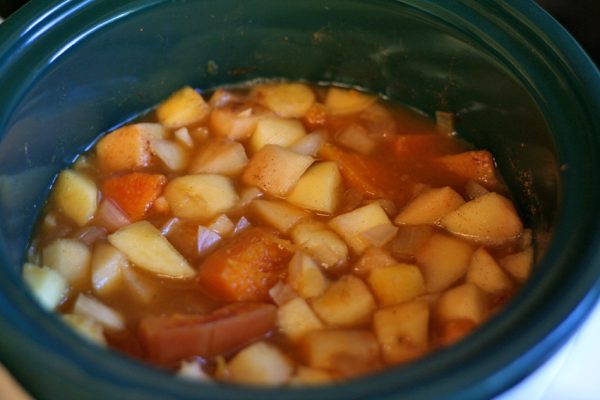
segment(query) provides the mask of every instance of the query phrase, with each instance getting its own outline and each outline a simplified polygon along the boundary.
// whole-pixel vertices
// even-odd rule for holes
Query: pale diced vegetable
[[[230,236],[233,232],[235,227],[234,223],[231,220],[226,214],[221,214],[210,223],[207,228],[217,233],[222,237],[226,237]]]
[[[303,366],[297,366],[295,375],[290,379],[290,385],[294,386],[309,385],[321,385],[330,382],[334,381],[334,376],[327,371],[320,369]]]
[[[312,132],[301,138],[299,140],[289,147],[289,149],[297,153],[305,155],[313,156],[313,157],[317,155],[321,147],[325,142],[325,136],[322,132],[316,131],[318,132]]]
[[[227,107],[222,108],[217,108],[212,111],[210,115],[210,126],[216,135],[228,138],[234,140],[244,140],[250,137],[254,131],[259,120],[260,116],[253,114],[252,109],[247,109],[240,112]]]
[[[278,281],[274,286],[269,289],[269,296],[277,306],[281,306],[294,299],[298,297],[298,296],[292,287],[282,281]]]
[[[101,170],[113,172],[131,170],[146,167],[152,164],[153,159],[150,147],[151,140],[162,139],[165,137],[165,130],[160,124],[152,123],[138,123],[124,126],[110,133],[101,139],[96,146],[96,153],[98,158],[98,162]]]
[[[187,86],[175,92],[166,100],[160,104],[156,110],[156,114],[158,119],[162,125],[170,129],[175,129],[201,121],[207,117],[210,111],[209,107],[200,94],[190,87]]]
[[[298,222],[291,231],[292,240],[305,251],[320,265],[327,269],[342,269],[346,264],[348,256],[348,248],[343,240],[332,231],[328,229],[326,225],[320,222],[308,219]]]
[[[470,180],[466,183],[465,188],[465,194],[468,199],[472,200],[476,198],[480,197],[490,192],[484,186],[474,181]]]
[[[294,341],[298,340],[307,333],[311,331],[323,329],[324,326],[304,299],[297,297],[279,307],[277,314],[277,325],[282,333],[287,336],[290,340]]]
[[[202,256],[205,255],[217,247],[222,238],[219,234],[211,229],[205,227],[199,224],[197,234],[197,247],[198,255]]]
[[[245,348],[241,351],[228,363],[229,379],[234,382],[248,384],[259,385],[280,385],[286,383],[293,373],[293,362],[275,346],[262,342],[257,342]]]
[[[530,246],[519,252],[505,256],[499,260],[500,265],[512,276],[519,282],[523,282],[530,276],[533,265],[534,255],[533,248]]]
[[[301,220],[307,217],[308,213],[298,208],[281,201],[276,201],[262,200],[258,199],[251,203],[254,211],[260,216],[262,220],[279,231],[284,233],[288,231]]]
[[[378,247],[369,247],[352,267],[352,272],[356,275],[362,277],[366,277],[373,269],[381,267],[391,266],[396,264],[399,262],[388,252]]]
[[[185,127],[183,127],[178,129],[174,132],[174,136],[177,141],[183,145],[189,148],[193,148],[194,144],[194,142],[192,136],[191,137],[189,130]]]
[[[331,214],[335,211],[340,200],[342,192],[342,177],[335,162],[319,162],[310,167],[299,180],[288,196],[287,201],[300,207],[319,212]]]
[[[416,256],[417,263],[421,268],[426,283],[427,291],[431,293],[441,291],[448,288],[465,274],[468,268],[474,249],[471,245],[457,238],[447,236],[440,234],[434,234],[420,250]]]
[[[250,204],[254,200],[263,197],[264,193],[259,189],[255,187],[246,187],[241,190],[238,203],[236,206],[237,209],[242,208]]]
[[[431,189],[421,194],[404,207],[393,222],[399,225],[413,225],[434,224],[440,219],[456,209],[465,203],[463,199],[458,193],[448,186],[446,187]]]
[[[373,317],[373,328],[376,336],[380,344],[384,360],[388,363],[392,364],[405,362],[423,355],[428,350],[429,320],[429,306],[426,302],[417,300],[392,307],[378,310]]]
[[[368,321],[376,307],[374,299],[366,284],[360,279],[351,275],[344,275],[336,281],[330,284],[323,294],[312,299],[311,304],[316,314],[328,325],[344,327],[360,325]]]
[[[336,88],[330,88],[327,93],[325,101],[325,105],[329,113],[333,115],[343,115],[355,113],[365,110],[376,101],[376,97],[365,94],[353,89],[347,90]]]
[[[56,271],[46,266],[40,267],[30,263],[25,263],[22,272],[24,281],[30,289],[32,293],[42,306],[48,310],[52,310],[63,301],[67,294],[68,290],[68,284],[64,277]]]
[[[337,133],[336,138],[337,142],[349,149],[354,151],[360,154],[367,155],[371,154],[375,149],[377,145],[377,141],[371,137],[367,129],[360,125],[353,123],[343,129]]]
[[[98,345],[103,346],[107,345],[102,324],[101,324],[93,318],[86,315],[74,314],[66,314],[62,316],[62,320],[82,336],[87,339]]]
[[[307,255],[301,252],[296,252],[290,261],[289,266],[288,280],[289,284],[299,296],[306,299],[321,295],[325,290],[329,284],[328,280],[323,273],[318,265]]]
[[[398,227],[398,232],[395,238],[391,242],[389,247],[394,257],[396,257],[401,260],[410,261],[414,261],[416,255],[422,247],[430,238],[434,233],[434,228],[430,225],[422,225],[416,226],[405,225]]]
[[[398,304],[415,299],[417,297],[426,293],[425,281],[421,272],[417,266],[409,264],[396,264],[396,265],[376,267],[371,272],[368,277],[368,282],[373,292],[381,305],[386,306]]]
[[[489,253],[482,247],[474,251],[466,276],[466,281],[474,284],[483,290],[489,293],[495,293],[510,290],[513,285],[510,279]]]
[[[86,245],[79,241],[74,239],[57,239],[43,249],[42,254],[42,264],[55,270],[62,276],[63,276],[70,285],[77,288],[84,287],[89,278],[90,270],[91,251]]]
[[[311,107],[315,100],[315,96],[313,92],[308,86],[297,83],[281,83],[277,84],[260,85],[255,92],[255,96],[260,104],[268,108],[281,117],[300,118],[304,116]]]
[[[253,156],[243,174],[242,179],[245,184],[258,187],[260,189],[276,197],[283,197],[287,196],[307,169],[314,161],[312,157],[299,154],[279,146],[273,145],[266,145],[258,152]]]
[[[454,211],[448,214],[440,220],[442,226],[450,232],[454,234],[483,244],[492,245],[499,245],[517,239],[523,230],[523,225],[511,201],[495,192],[491,192],[466,203]]]
[[[165,188],[164,195],[168,202],[170,208],[175,216],[183,218],[206,220],[228,211],[236,205],[238,197],[232,182],[229,178],[220,175],[204,174],[188,175],[176,178],[170,181]]]
[[[124,254],[113,246],[107,243],[99,243],[93,249],[91,261],[91,273],[92,285],[96,293],[102,296],[105,296],[113,292],[122,284],[123,274],[123,268],[128,267],[128,261]]]
[[[152,140],[150,144],[152,153],[160,159],[169,170],[174,171],[182,171],[187,167],[189,160],[189,150],[180,144],[170,140],[158,139],[156,140]]]
[[[129,218],[125,213],[113,200],[105,198],[101,201],[94,221],[101,226],[106,228],[109,232],[113,232],[121,228],[130,224],[131,222]]]
[[[306,135],[305,129],[301,123],[294,119],[288,119],[273,117],[266,117],[259,120],[250,141],[250,146],[253,153],[257,152],[266,145],[270,144],[285,147],[289,147]]]
[[[383,224],[371,228],[365,231],[360,233],[360,237],[364,240],[371,246],[382,247],[396,237],[399,228],[389,224]]]
[[[362,330],[320,330],[310,332],[303,337],[300,343],[300,354],[306,364],[313,368],[322,369],[347,376],[353,376],[378,369],[381,365],[379,345],[376,338],[370,331]]]
[[[83,174],[70,170],[64,170],[59,175],[54,189],[54,193],[56,204],[61,213],[65,215],[79,226],[85,225],[94,215],[96,211],[98,194],[97,188],[94,182]]]
[[[195,271],[191,267],[183,256],[172,246],[166,238],[162,236],[160,231],[147,221],[141,221],[122,228],[116,232],[108,236],[109,242],[126,255],[128,259],[138,267],[158,275],[166,276],[172,278],[188,278],[195,275]]]
[[[111,308],[100,302],[94,298],[80,293],[78,296],[73,308],[73,313],[79,315],[90,317],[102,325],[105,329],[117,331],[124,329],[125,323],[123,316]]]
[[[192,161],[189,169],[190,173],[196,173],[219,174],[229,176],[236,176],[241,173],[248,163],[248,159],[246,155],[245,150],[242,144],[238,142],[226,140],[216,140],[204,145]]]
[[[360,235],[372,228],[383,225],[391,225],[389,218],[379,203],[375,202],[356,209],[350,212],[337,216],[329,221],[329,226],[340,235],[357,254],[360,254],[370,246],[369,242]]]
[[[199,362],[195,361],[183,361],[178,369],[176,374],[178,377],[194,381],[205,382],[209,382],[213,380],[210,377],[202,368]]]
[[[486,315],[486,310],[488,301],[485,293],[475,285],[471,283],[467,283],[448,290],[440,296],[435,306],[436,316],[440,321],[463,320],[468,320],[477,324],[482,323]]]
[[[130,266],[128,266],[122,269],[123,281],[127,291],[136,301],[145,304],[149,303],[156,295],[156,287],[150,279],[149,277],[143,275]]]

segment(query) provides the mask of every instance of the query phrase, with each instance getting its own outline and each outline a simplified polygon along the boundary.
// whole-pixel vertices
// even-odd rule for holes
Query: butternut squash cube
[[[456,320],[469,320],[478,325],[485,320],[488,300],[486,294],[474,284],[467,283],[451,289],[441,294],[435,306],[436,316],[440,321],[445,322]]]
[[[482,247],[481,247],[475,251],[470,262],[466,277],[466,281],[474,284],[486,292],[491,293],[495,293],[505,291],[511,289],[513,285],[510,279],[489,253]]]
[[[336,163],[331,161],[317,163],[310,167],[306,172],[299,180],[288,196],[286,200],[297,206],[322,213],[332,214],[336,209],[341,197],[342,189],[342,178]]]
[[[296,184],[300,178],[308,168],[314,161],[312,157],[299,154],[279,146],[275,145],[266,145],[253,156],[242,176],[243,183],[251,186],[255,186],[267,193],[280,198],[286,197]]]
[[[373,329],[381,347],[384,360],[390,364],[395,364],[405,362],[421,356],[426,352],[428,347],[429,323],[429,306],[427,302],[416,300],[389,308],[380,309],[373,315]]]
[[[190,173],[197,174],[201,173],[208,174],[218,174],[235,177],[241,173],[248,163],[248,159],[246,155],[245,150],[242,144],[238,142],[226,140],[216,140],[203,145],[198,153],[192,160],[189,170]]]
[[[360,254],[370,246],[369,241],[362,237],[361,233],[365,232],[372,228],[382,225],[392,225],[386,213],[378,202],[374,202],[349,212],[338,216],[329,221],[329,226],[343,238],[354,251],[355,253]]]
[[[311,304],[314,311],[328,325],[344,327],[356,326],[368,322],[372,314],[376,307],[374,298],[366,285],[362,280],[351,275],[344,275],[328,287],[323,294],[312,299]]]
[[[368,282],[373,292],[381,305],[385,306],[398,304],[415,299],[416,297],[426,293],[425,281],[421,272],[417,266],[409,264],[396,264],[396,265],[377,267],[372,270],[368,277]]]
[[[257,199],[251,203],[253,209],[263,221],[283,233],[288,231],[302,219],[308,216],[308,213],[284,202],[264,200]]]
[[[311,331],[323,329],[324,326],[303,298],[297,297],[280,306],[277,312],[277,325],[282,333],[287,336],[290,340],[294,341],[298,340],[307,333]]]
[[[335,115],[344,115],[356,113],[364,110],[376,102],[377,98],[352,89],[348,90],[349,89],[330,88],[327,93],[325,101],[325,106],[330,114]]]
[[[44,248],[42,252],[42,264],[57,271],[72,286],[79,289],[85,286],[89,279],[91,254],[90,249],[83,243],[75,239],[56,239]]]
[[[257,88],[255,92],[255,96],[260,104],[268,108],[280,116],[292,118],[301,118],[306,114],[313,104],[315,100],[315,96],[312,90],[307,85],[296,83],[281,83],[277,84],[272,84],[262,85]]]
[[[407,205],[404,208],[397,216],[394,221],[397,225],[414,225],[433,224],[450,212],[453,211],[465,203],[461,196],[451,188],[447,186],[446,187],[431,189],[419,195]]]
[[[416,257],[417,263],[421,268],[425,281],[428,293],[431,293],[445,290],[462,277],[467,271],[474,249],[471,245],[457,238],[452,237],[440,234],[434,234],[428,241],[419,251]]]
[[[159,105],[156,111],[157,118],[162,125],[170,129],[175,129],[201,121],[207,117],[210,111],[209,107],[200,94],[191,87],[187,86],[171,94],[172,95]]]
[[[66,297],[68,289],[68,284],[61,274],[54,270],[46,266],[40,267],[30,263],[25,263],[22,272],[24,280],[34,296],[43,307],[48,310],[53,310]]]
[[[260,119],[257,123],[256,128],[250,140],[250,148],[254,154],[267,144],[278,145],[282,147],[288,147],[290,146],[306,135],[304,127],[298,120],[273,117],[267,117]]]
[[[108,236],[109,242],[120,251],[125,254],[128,259],[138,267],[155,274],[178,279],[190,278],[195,275],[195,270],[193,270],[186,260],[169,242],[166,238],[162,236],[160,231],[147,221],[140,221],[127,226]]]
[[[297,251],[290,261],[289,265],[288,282],[291,287],[299,296],[306,299],[321,295],[326,289],[329,283],[329,282],[317,264],[308,256],[302,252]]]
[[[84,175],[72,170],[64,170],[59,175],[54,190],[54,196],[57,206],[61,213],[65,215],[79,226],[83,226],[93,217],[96,211],[98,203],[98,191],[95,183]]]
[[[455,235],[480,243],[487,245],[501,245],[507,242],[517,239],[523,230],[523,225],[511,201],[495,192],[491,192],[482,196],[476,198],[466,203],[448,214],[440,220],[442,226]]]
[[[530,276],[533,265],[534,255],[533,248],[530,246],[519,252],[508,255],[499,260],[500,265],[512,276],[518,281],[522,283]]]
[[[239,383],[255,385],[280,385],[286,383],[293,373],[293,364],[287,356],[275,346],[262,342],[257,342],[245,348],[241,351],[228,363],[229,379],[234,382]]]
[[[291,231],[292,241],[305,251],[321,266],[327,269],[332,269],[339,270],[345,266],[348,258],[348,248],[345,242],[324,224],[313,220],[305,219],[297,224]]]
[[[203,220],[207,220],[220,214],[226,212],[235,206],[238,200],[238,196],[232,182],[229,178],[220,175],[206,174],[199,174],[197,175],[187,175],[175,178],[165,187],[164,195],[173,214],[178,217],[185,218]]]

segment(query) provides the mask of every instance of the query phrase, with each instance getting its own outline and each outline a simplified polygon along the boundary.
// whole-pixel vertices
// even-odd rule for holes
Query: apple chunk
[[[395,265],[377,267],[372,270],[368,277],[368,282],[376,297],[383,306],[393,305],[412,300],[417,297],[426,293],[425,281],[420,270],[417,266],[408,264],[397,264]]]
[[[448,214],[440,220],[442,226],[455,235],[459,236],[487,245],[499,245],[517,239],[523,230],[523,225],[511,201],[495,192],[491,192],[466,203]]]
[[[308,213],[284,202],[264,200],[256,199],[251,203],[254,211],[268,224],[283,233],[288,231],[302,219],[308,216]]]
[[[68,290],[68,283],[58,272],[46,266],[42,267],[29,263],[23,265],[23,279],[32,292],[34,296],[45,309],[52,310],[65,298]]]
[[[312,157],[299,154],[279,146],[275,145],[266,145],[252,157],[242,176],[243,183],[251,186],[255,186],[267,193],[280,198],[287,196],[307,169],[314,161]]]
[[[315,100],[315,96],[313,92],[307,85],[296,83],[281,83],[277,84],[262,85],[257,88],[254,93],[259,103],[273,111],[279,116],[293,118],[301,118],[306,114],[313,104]]]
[[[413,200],[399,213],[394,222],[399,225],[412,225],[433,224],[450,212],[453,211],[465,203],[462,197],[450,187],[446,187],[431,189],[421,194]]]
[[[188,86],[175,92],[166,100],[157,107],[156,114],[158,119],[162,125],[170,129],[175,129],[198,122],[207,117],[210,111],[209,107],[200,94]]]
[[[141,221],[136,223],[129,225],[108,236],[109,242],[115,247],[127,256],[128,259],[138,267],[158,275],[166,276],[172,278],[189,278],[195,275],[195,271],[191,267],[182,255],[171,245],[167,239],[162,236],[160,231],[147,221]]]
[[[303,298],[310,298],[321,295],[325,290],[329,283],[319,266],[308,256],[301,252],[296,252],[290,261],[289,265],[288,282],[291,287],[297,294]]]
[[[56,239],[44,248],[42,252],[42,257],[43,265],[47,266],[55,270],[66,279],[69,284],[79,289],[84,287],[89,278],[90,270],[91,250],[82,242],[75,239]]]
[[[325,105],[328,111],[333,115],[345,115],[359,112],[364,110],[377,101],[376,97],[368,95],[352,89],[351,90],[335,88],[330,88],[327,93],[325,100]]]
[[[345,267],[348,257],[348,248],[345,242],[339,236],[329,229],[322,222],[306,219],[297,224],[291,231],[292,241],[305,251],[320,265],[327,269],[338,270]]]
[[[110,244],[106,243],[99,243],[93,249],[91,261],[91,271],[92,285],[96,293],[103,295],[108,295],[118,288],[123,280],[123,269],[128,267],[128,263],[127,259],[123,253]]]
[[[70,170],[65,170],[60,173],[54,189],[54,195],[57,206],[61,213],[65,215],[79,226],[85,225],[95,214],[97,207],[97,195],[98,191],[95,183],[90,179],[80,173]]]
[[[293,342],[298,340],[307,333],[311,331],[323,329],[324,326],[303,298],[297,297],[280,306],[277,313],[277,325],[283,334],[290,338]]]
[[[473,255],[467,272],[466,279],[467,282],[473,283],[483,290],[489,293],[495,293],[505,291],[511,289],[513,285],[510,279],[490,254],[482,247],[477,249]]]
[[[440,296],[435,306],[436,316],[441,322],[446,322],[454,320],[469,320],[476,324],[480,324],[486,318],[487,302],[487,297],[485,293],[475,285],[471,283],[467,283],[448,290]]]
[[[427,302],[418,300],[402,304],[389,308],[380,309],[374,314],[373,321],[373,328],[382,350],[384,360],[388,363],[393,364],[405,362],[415,358],[425,353],[428,347],[429,311],[429,306]]]
[[[519,282],[524,282],[529,276],[533,267],[534,253],[533,248],[530,246],[519,252],[508,255],[499,260],[500,265]]]
[[[335,210],[340,200],[342,188],[342,177],[335,162],[320,162],[310,167],[300,179],[287,198],[287,201],[297,206],[323,213],[332,214]]]
[[[192,161],[189,170],[190,173],[195,173],[220,174],[228,176],[236,176],[240,174],[248,163],[248,159],[246,155],[245,150],[242,144],[238,142],[226,140],[218,140],[202,145],[201,149]]]
[[[293,364],[287,356],[280,350],[274,346],[261,341],[253,344],[245,348],[236,355],[228,364],[229,380],[234,382],[257,385],[278,385],[286,383],[293,373]]]
[[[305,136],[306,132],[303,126],[298,120],[273,117],[266,117],[259,120],[250,141],[250,146],[253,152],[257,152],[263,147],[268,144],[278,145],[284,147],[289,147],[300,139]]]
[[[200,219],[209,219],[227,211],[235,206],[237,202],[238,196],[230,179],[221,175],[205,174],[198,174],[196,175],[188,175],[175,178],[167,185],[164,191],[164,195],[174,215],[181,218]]]

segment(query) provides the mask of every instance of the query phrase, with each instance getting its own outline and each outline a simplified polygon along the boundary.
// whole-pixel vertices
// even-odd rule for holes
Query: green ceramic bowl
[[[600,292],[600,79],[597,69],[569,35],[531,1],[466,0],[460,1],[397,0],[393,1],[323,0],[272,1],[114,0],[33,0],[0,26],[0,360],[37,399],[374,399],[490,398],[518,382],[547,359],[578,326],[594,304]],[[478,147],[492,149],[528,223],[534,227],[539,259],[533,276],[505,310],[463,342],[411,364],[335,386],[311,389],[265,389],[185,382],[111,352],[87,344],[34,302],[21,281],[20,271],[29,237],[54,175],[103,132],[139,114],[185,83],[204,88],[264,77],[279,77],[359,86],[430,113],[439,110],[458,112],[458,130]]]

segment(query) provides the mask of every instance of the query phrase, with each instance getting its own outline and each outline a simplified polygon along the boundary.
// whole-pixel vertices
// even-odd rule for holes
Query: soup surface
[[[437,123],[413,111],[352,89],[274,82],[217,91],[204,96],[188,86],[176,92],[143,119],[109,133],[71,167],[59,174],[31,245],[22,275],[42,305],[61,314],[64,321],[90,340],[186,376],[242,383],[277,385],[327,383],[375,371],[386,366],[406,363],[462,338],[497,312],[529,275],[533,262],[531,231],[524,227],[488,151],[473,149],[455,137],[450,114],[438,113]]]

